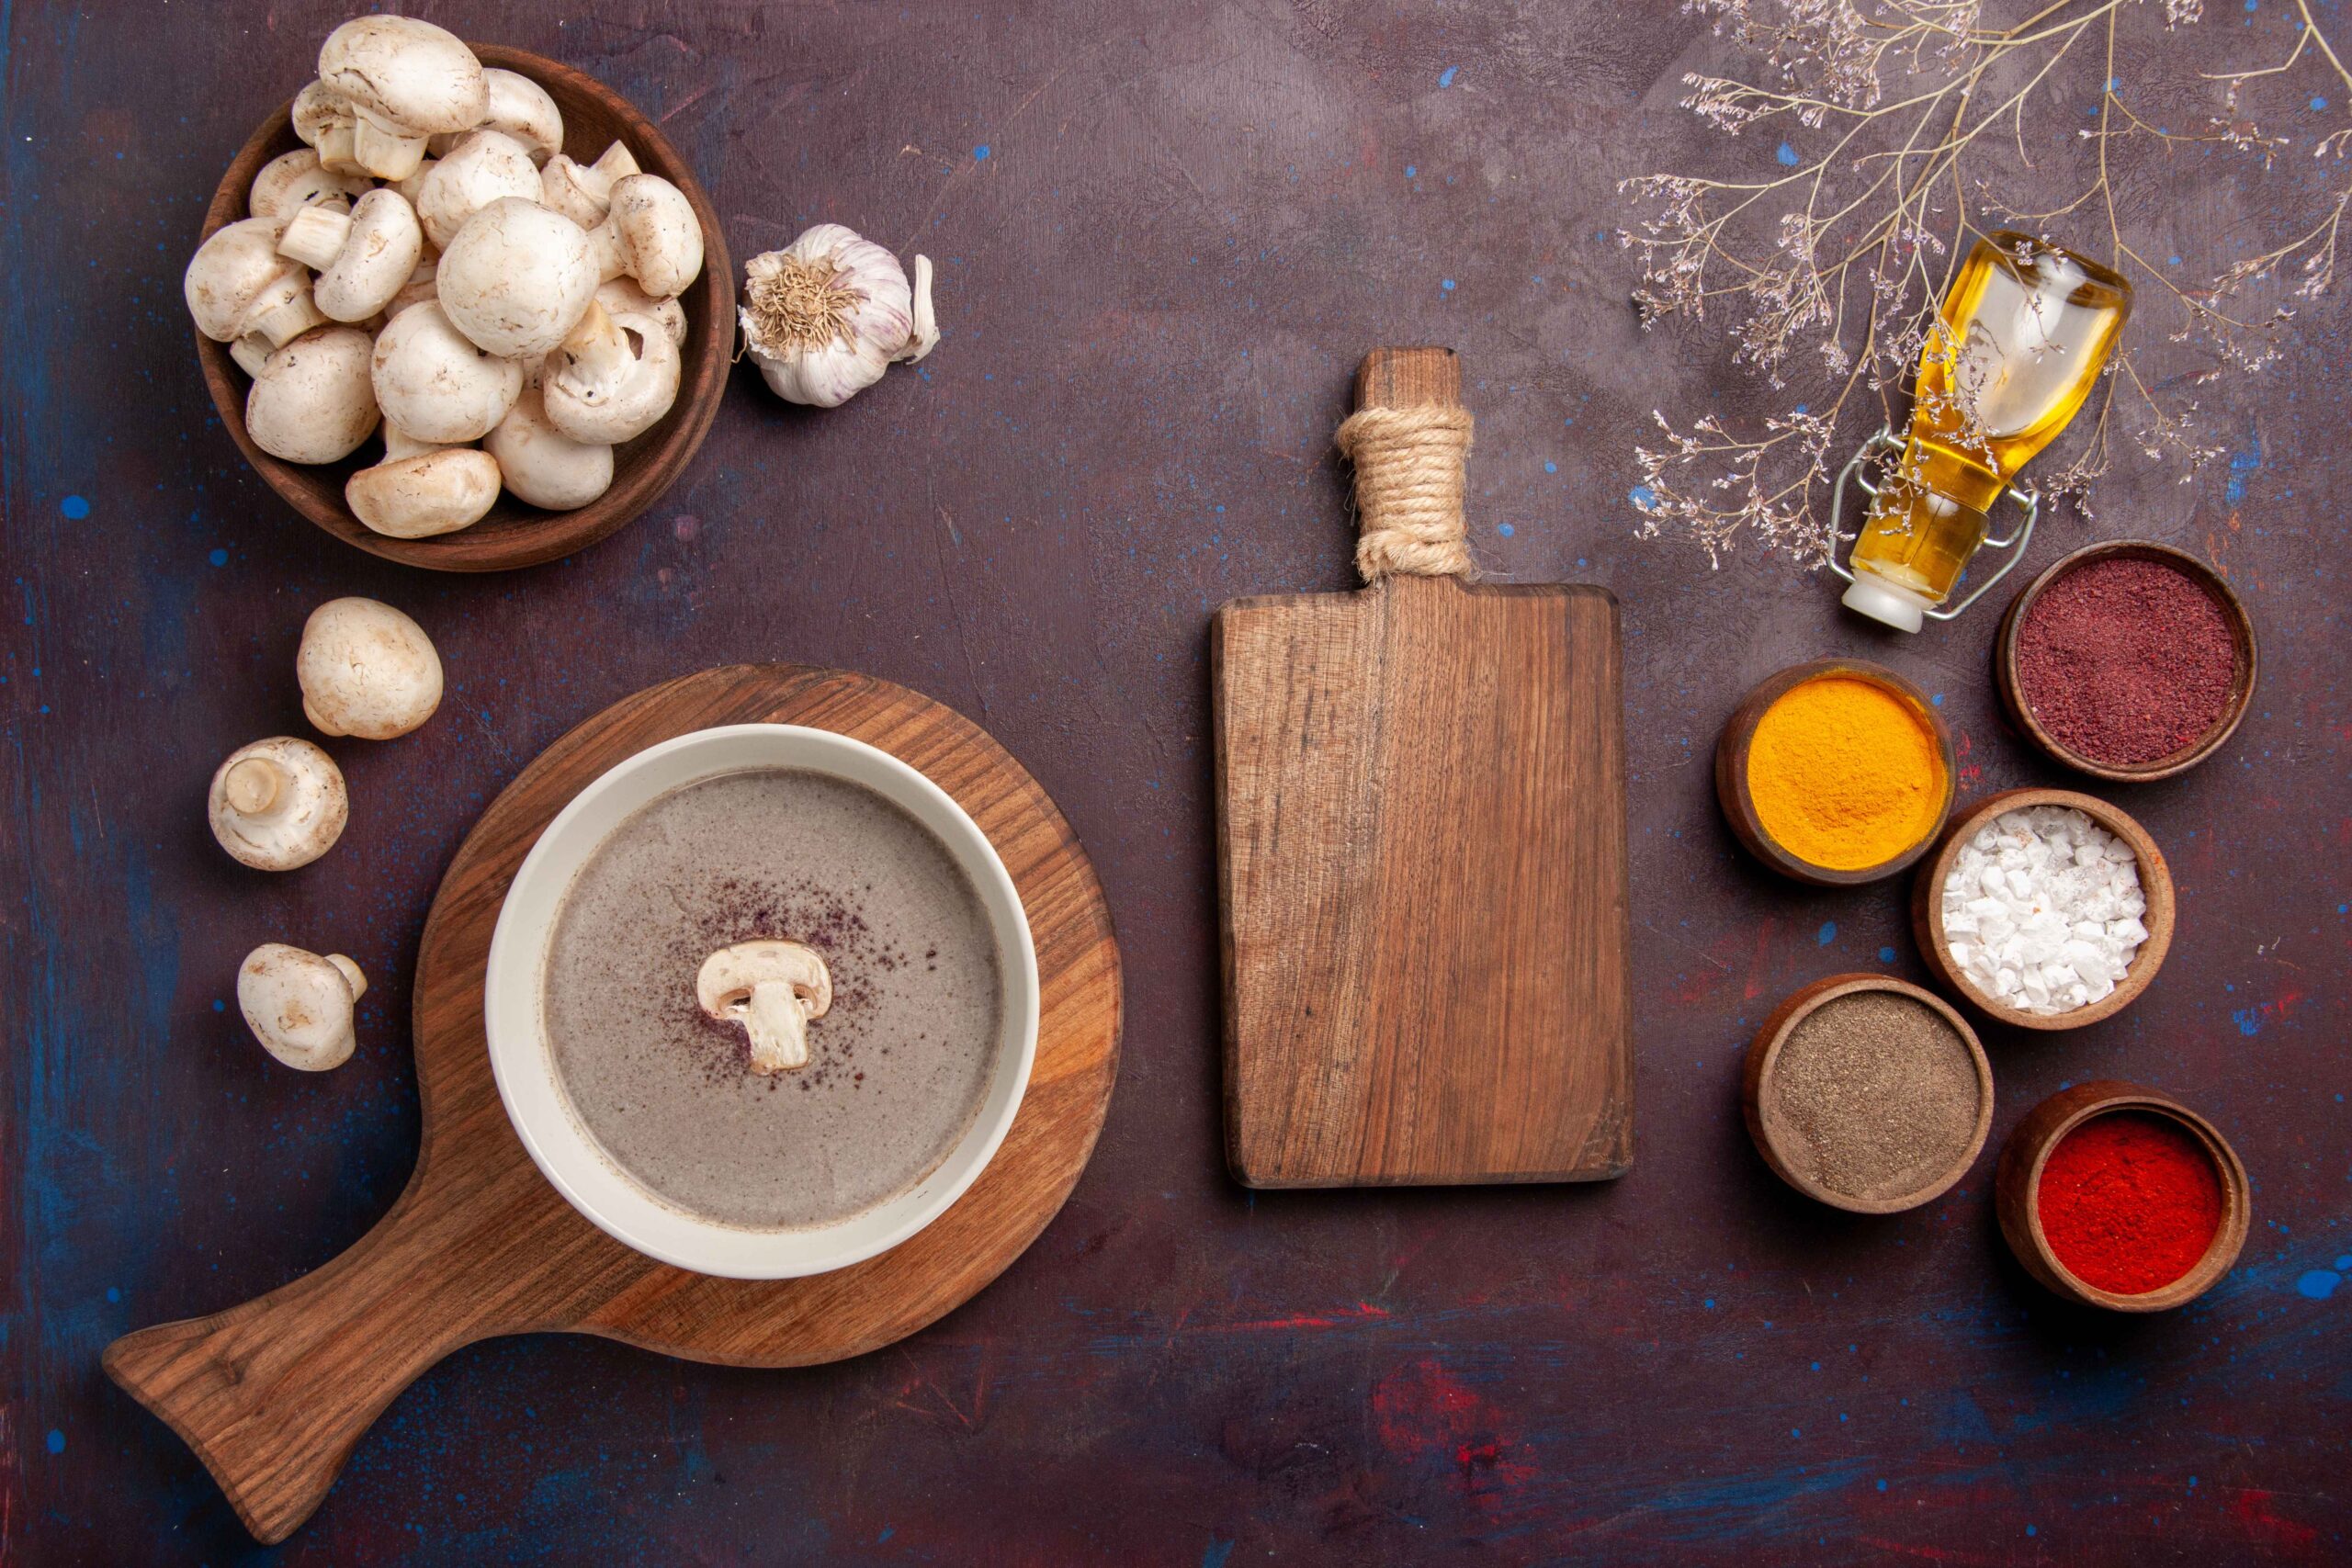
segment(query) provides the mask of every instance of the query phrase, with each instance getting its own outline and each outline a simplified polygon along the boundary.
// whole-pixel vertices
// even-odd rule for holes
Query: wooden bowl
[[[731,262],[707,195],[686,163],[653,124],[614,91],[586,74],[536,54],[493,45],[472,44],[481,64],[517,71],[545,86],[562,112],[568,154],[590,161],[615,139],[626,142],[644,170],[670,180],[686,195],[704,231],[705,265],[680,299],[689,321],[677,403],[650,431],[616,448],[613,485],[594,502],[571,512],[543,512],[503,493],[487,516],[465,530],[426,538],[399,539],[370,531],[348,510],[343,491],[351,473],[376,461],[380,448],[374,438],[340,464],[288,464],[259,449],[243,427],[248,378],[231,358],[229,346],[196,333],[199,363],[220,418],[249,461],[275,491],[311,523],[364,551],[414,566],[450,571],[487,571],[527,566],[563,557],[602,539],[639,515],[674,479],[704,440],[726,385],[735,330]],[[231,164],[208,210],[201,237],[246,214],[249,187],[264,163],[301,144],[289,125],[290,99],[262,122]]]
[[[1763,863],[1791,878],[1815,886],[1837,887],[1859,886],[1892,876],[1916,862],[1935,840],[1952,811],[1956,760],[1951,734],[1925,692],[1889,668],[1861,660],[1825,660],[1796,665],[1775,673],[1748,692],[1724,725],[1715,752],[1714,779],[1719,802],[1736,840]],[[1792,853],[1765,832],[1747,784],[1749,753],[1759,720],[1776,699],[1803,682],[1825,675],[1845,676],[1870,682],[1895,694],[1916,709],[1928,726],[1940,755],[1944,795],[1932,824],[1917,843],[1880,864],[1849,871],[1818,866]]]
[[[2132,783],[2164,779],[2181,773],[2213,754],[2231,738],[2251,703],[2258,674],[2258,652],[2251,620],[2241,600],[2219,574],[2198,558],[2168,546],[2141,541],[2114,541],[2085,547],[2061,558],[2038,576],[2013,599],[2000,625],[1995,643],[1996,684],[2010,721],[2040,750],[2064,766],[2109,781]],[[2033,603],[2051,585],[2080,566],[2100,558],[2133,558],[2157,561],[2173,568],[2202,585],[2223,610],[2236,650],[2236,670],[2223,713],[2203,735],[2177,751],[2144,763],[2119,764],[2098,761],[2068,749],[2037,721],[2026,703],[2017,674],[2016,660],[2019,634]]]
[[[1912,920],[1917,943],[1934,976],[1987,1019],[2030,1030],[2054,1032],[2080,1028],[2113,1016],[2137,998],[2151,984],[2167,953],[2175,925],[2176,893],[2168,865],[2154,840],[2131,815],[2093,796],[2065,790],[2034,788],[2004,791],[1990,796],[1950,829],[1934,857],[1923,864],[1913,888]],[[1981,995],[1954,962],[1939,919],[1941,890],[1962,845],[2004,812],[2038,806],[2073,807],[2129,844],[2134,852],[2146,908],[2140,919],[2149,934],[2112,992],[2098,1001],[2063,1014],[2035,1015],[2010,1009]]]
[[[2076,1085],[2053,1095],[2029,1112],[2008,1137],[2000,1155],[1996,1179],[1996,1206],[2003,1235],[2022,1267],[2044,1286],[2073,1303],[2128,1313],[2150,1313],[2174,1309],[2198,1297],[2225,1275],[2237,1258],[2250,1228],[2250,1184],[2244,1166],[2227,1141],[2204,1118],[2160,1092],[2123,1080],[2099,1080]],[[2203,1258],[2182,1278],[2154,1291],[2129,1295],[2105,1291],[2076,1277],[2056,1258],[2041,1225],[2037,1189],[2050,1153],[2065,1135],[2094,1117],[2122,1110],[2163,1116],[2187,1129],[2207,1149],[2221,1177],[2225,1206],[2222,1222]]]
[[[1751,1042],[1744,1058],[1741,1094],[1745,1120],[1755,1145],[1770,1168],[1791,1186],[1819,1201],[1854,1213],[1894,1213],[1920,1206],[1941,1195],[1964,1176],[1983,1149],[1993,1115],[1994,1086],[1991,1066],[1973,1029],[1949,1003],[1921,987],[1883,974],[1851,973],[1829,976],[1800,988],[1779,1005]],[[1975,1069],[1979,1090],[1978,1115],[1965,1154],[1932,1181],[1909,1193],[1888,1199],[1860,1199],[1829,1189],[1806,1173],[1793,1150],[1785,1146],[1782,1130],[1766,1115],[1764,1089],[1781,1047],[1798,1023],[1822,1007],[1845,997],[1863,991],[1884,991],[1908,998],[1934,1010],[1965,1042]]]

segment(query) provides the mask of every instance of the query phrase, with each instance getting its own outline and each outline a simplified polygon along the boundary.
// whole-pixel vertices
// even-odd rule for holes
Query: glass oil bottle
[[[2115,272],[2074,253],[2012,231],[1995,231],[1975,244],[1947,293],[1922,355],[1905,449],[1893,477],[1881,489],[1851,556],[1853,581],[1841,601],[1849,607],[1903,630],[1918,631],[1925,613],[1945,602],[1987,533],[1987,512],[2023,466],[2047,446],[2078,412],[2110,357],[2131,307],[2131,285]]]

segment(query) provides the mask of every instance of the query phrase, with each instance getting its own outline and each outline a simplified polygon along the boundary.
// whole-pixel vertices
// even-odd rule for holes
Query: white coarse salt
[[[2040,1016],[2059,1015],[2098,1002],[2111,993],[2148,934],[2141,919],[2147,907],[2132,848],[2077,808],[2043,806],[2006,812],[1962,845],[1942,888],[1941,926],[1954,964],[1972,988],[1996,1005]]]

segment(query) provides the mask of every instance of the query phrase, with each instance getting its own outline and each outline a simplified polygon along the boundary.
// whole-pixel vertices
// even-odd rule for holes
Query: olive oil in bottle
[[[2088,259],[2012,231],[1997,231],[1979,241],[1954,278],[1922,355],[1905,450],[1894,477],[1883,487],[1852,554],[1853,582],[1842,599],[1848,607],[1905,631],[1918,631],[1926,611],[1945,602],[1986,534],[1988,511],[2024,465],[2047,446],[2079,411],[2110,356],[2131,307],[2131,288],[2120,275]]]

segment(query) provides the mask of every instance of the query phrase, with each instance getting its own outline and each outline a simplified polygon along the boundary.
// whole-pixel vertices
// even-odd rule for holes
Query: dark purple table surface
[[[1962,739],[1964,794],[2062,780],[2002,729],[1985,672],[1994,612],[1905,640],[1834,614],[1829,585],[1750,553],[1727,564],[1634,536],[1629,452],[1653,408],[1762,407],[1713,341],[1637,331],[1614,181],[1663,161],[1729,160],[1673,107],[1705,29],[1668,5],[1384,10],[1318,4],[881,7],[425,6],[435,20],[563,59],[630,94],[700,169],[739,258],[830,219],[937,259],[944,345],[836,413],[787,411],[741,368],[709,441],[676,487],[623,534],[568,562],[471,581],[385,566],[305,525],[249,473],[211,413],[192,355],[178,280],[217,174],[264,108],[300,85],[339,6],[18,5],[6,14],[5,288],[5,991],[0,991],[0,1562],[1142,1562],[1654,1560],[1678,1562],[2345,1561],[2352,1316],[2352,1124],[2345,1107],[2347,868],[2340,317],[2312,308],[2277,371],[2209,394],[2206,426],[2232,455],[2198,481],[2125,475],[2095,525],[2061,516],[2035,553],[2125,533],[2179,543],[2226,570],[2261,628],[2263,690],[2227,751],[2185,779],[2125,794],[2177,871],[2181,934],[2151,994],[2115,1021],[2054,1039],[1991,1032],[2000,1097],[1991,1145],[1961,1190],[1921,1213],[1871,1223],[1808,1205],[1764,1170],[1736,1109],[1737,1054],[1779,996],[1830,971],[1920,973],[1895,886],[1815,893],[1761,874],[1731,843],[1710,797],[1709,748],[1741,690],[1784,663],[1840,651],[1884,658],[1937,694]],[[1058,798],[1101,870],[1127,959],[1126,1051],[1102,1144],[1065,1212],[999,1283],[928,1332],[851,1364],[787,1373],[715,1370],[569,1336],[489,1342],[452,1357],[389,1409],[315,1519],[276,1554],[252,1545],[192,1455],[101,1375],[101,1348],[129,1328],[231,1306],[332,1258],[393,1201],[417,1146],[407,982],[435,883],[482,806],[559,733],[627,692],[701,666],[752,659],[853,666],[922,688],[986,725]],[[1350,536],[1329,439],[1366,347],[1422,340],[1459,346],[1477,416],[1473,544],[1497,577],[1606,582],[1624,602],[1639,1005],[1638,1162],[1595,1189],[1250,1195],[1221,1168],[1205,625],[1229,596],[1348,586]],[[2067,1311],[2007,1259],[1991,1214],[1993,1152],[2024,1111],[2063,1083],[2141,1078],[2206,1111],[2252,1169],[2256,1224],[2237,1270],[2196,1307],[2150,1322]],[[303,727],[290,662],[304,614],[343,592],[390,600],[431,629],[452,679],[438,717],[403,741],[334,743],[356,800],[349,835],[315,868],[275,878],[231,863],[201,826],[205,779],[233,745]],[[232,998],[240,955],[271,938],[352,953],[373,978],[356,1059],[322,1077],[278,1068],[244,1034]],[[2165,222],[2242,250],[2265,215],[2200,196]]]

